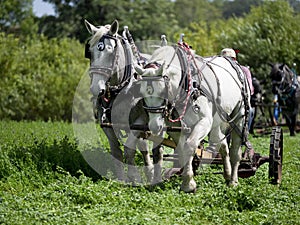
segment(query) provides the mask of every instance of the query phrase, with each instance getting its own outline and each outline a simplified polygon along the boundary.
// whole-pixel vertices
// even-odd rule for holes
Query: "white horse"
[[[131,47],[127,40],[118,33],[119,23],[115,20],[111,25],[99,26],[95,27],[85,19],[85,24],[87,29],[92,36],[86,46],[86,57],[90,59],[90,65],[89,72],[91,79],[91,83],[90,90],[93,96],[92,99],[94,107],[95,118],[99,119],[100,124],[111,123],[113,115],[112,109],[116,114],[119,123],[128,124],[136,123],[145,125],[148,119],[146,114],[139,102],[136,101],[130,93],[124,97],[122,101],[115,104],[115,99],[121,91],[126,93],[125,89],[129,87],[134,79],[132,67],[134,61]],[[139,182],[138,173],[136,169],[134,160],[136,146],[140,149],[144,159],[145,167],[145,172],[148,182],[151,182],[153,178],[153,164],[149,154],[147,142],[139,137],[139,132],[127,132],[128,137],[124,147],[124,151],[125,161],[128,165],[128,177],[130,182]],[[123,155],[118,137],[118,131],[110,127],[102,127],[108,139],[112,156],[115,158],[115,173],[118,179],[124,180]],[[124,111],[131,109],[130,118],[124,116]],[[161,181],[159,171],[155,178]],[[159,146],[152,151],[160,151]]]
[[[149,61],[161,66],[157,68],[141,69],[139,71],[142,76],[140,92],[143,95],[146,106],[144,107],[149,110],[149,127],[152,132],[157,135],[162,135],[164,130],[165,125],[174,125],[183,127],[181,133],[177,132],[169,132],[168,134],[173,138],[177,145],[181,166],[183,166],[181,191],[190,192],[196,191],[196,184],[193,178],[192,162],[195,151],[201,140],[208,136],[210,145],[220,151],[224,164],[224,177],[228,185],[238,185],[238,168],[241,157],[241,146],[247,139],[247,129],[246,120],[250,103],[250,94],[246,79],[239,66],[235,63],[226,58],[217,56],[209,58],[204,58],[194,55],[191,50],[183,47],[174,46],[165,46],[155,51]],[[231,143],[230,150],[226,139],[227,135],[230,131]]]

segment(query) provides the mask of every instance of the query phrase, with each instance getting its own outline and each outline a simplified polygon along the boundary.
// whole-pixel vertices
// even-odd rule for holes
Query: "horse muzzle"
[[[105,82],[100,81],[96,83],[92,82],[92,84],[90,86],[90,92],[91,92],[93,96],[103,96],[105,93],[106,87]]]
[[[149,124],[148,124],[150,132],[155,135],[159,135],[163,132],[164,124],[164,120],[161,116],[155,115],[155,116],[151,118],[151,115],[150,117]]]

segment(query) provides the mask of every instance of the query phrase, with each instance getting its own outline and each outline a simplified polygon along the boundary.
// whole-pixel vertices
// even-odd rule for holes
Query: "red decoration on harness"
[[[178,45],[184,48],[185,50],[190,51],[191,47],[192,46],[190,46],[185,42],[178,42]]]

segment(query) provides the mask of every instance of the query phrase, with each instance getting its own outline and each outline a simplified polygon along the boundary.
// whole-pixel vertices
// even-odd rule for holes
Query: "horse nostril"
[[[99,96],[103,96],[105,92],[105,90],[103,89],[101,89],[98,95]]]
[[[161,125],[154,125],[154,127],[151,123],[149,127],[151,133],[155,135],[159,135],[162,131],[163,130],[163,126]]]
[[[163,126],[161,124],[158,128],[159,133],[161,133],[163,129]]]

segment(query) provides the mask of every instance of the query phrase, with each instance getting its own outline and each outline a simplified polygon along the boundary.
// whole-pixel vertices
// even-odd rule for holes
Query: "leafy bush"
[[[68,38],[60,39],[48,39],[42,36],[37,36],[33,38],[19,38],[12,35],[7,35],[0,32],[0,59],[1,75],[0,90],[0,119],[7,118],[17,120],[34,120],[38,119],[43,120],[70,120],[71,118],[73,97],[78,83],[80,79],[85,73],[87,66],[87,62],[84,58],[83,47],[79,42]]]

